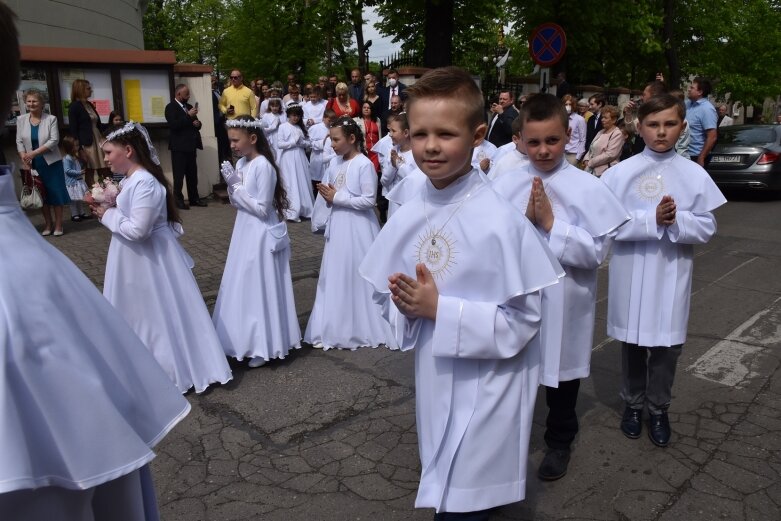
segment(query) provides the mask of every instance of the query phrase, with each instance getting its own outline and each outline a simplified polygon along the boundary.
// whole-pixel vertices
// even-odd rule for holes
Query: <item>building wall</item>
[[[5,3],[17,14],[21,45],[56,47],[75,47],[105,49],[144,49],[142,19],[149,0],[1,0]]]

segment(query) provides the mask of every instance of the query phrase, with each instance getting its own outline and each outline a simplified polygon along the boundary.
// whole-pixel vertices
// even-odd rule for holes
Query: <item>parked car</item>
[[[706,169],[716,184],[724,188],[734,187],[776,191],[781,191],[781,125],[737,125],[718,128],[717,142],[708,158]]]

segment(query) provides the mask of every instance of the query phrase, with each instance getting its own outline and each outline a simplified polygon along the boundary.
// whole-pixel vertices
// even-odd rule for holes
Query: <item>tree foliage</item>
[[[781,0],[643,0],[631,3],[624,0],[531,0],[521,3],[509,0],[213,0],[150,0],[145,17],[145,41],[148,49],[175,49],[178,60],[213,64],[219,69],[236,68],[278,79],[290,71],[298,71],[310,79],[322,72],[343,73],[363,58],[362,10],[367,6],[376,7],[380,20],[376,25],[381,33],[392,38],[404,51],[424,54],[427,37],[447,38],[452,25],[435,19],[453,6],[451,46],[437,45],[435,53],[451,53],[452,62],[479,74],[491,67],[482,57],[493,58],[499,38],[499,28],[508,28],[504,42],[511,50],[510,74],[528,74],[531,70],[527,40],[534,27],[543,22],[557,22],[567,32],[567,53],[555,70],[566,70],[570,83],[639,87],[662,71],[673,86],[695,74],[713,78],[717,94],[750,102],[777,94],[781,74]]]

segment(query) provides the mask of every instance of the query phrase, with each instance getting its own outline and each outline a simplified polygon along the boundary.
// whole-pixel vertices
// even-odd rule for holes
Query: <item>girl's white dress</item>
[[[277,135],[279,126],[284,120],[280,114],[276,114],[269,112],[264,112],[261,120],[261,124],[268,142],[272,151],[274,152],[275,158],[279,158],[279,151],[277,148]]]
[[[284,358],[291,348],[300,348],[301,333],[295,307],[290,267],[290,251],[286,223],[279,220],[273,205],[274,190],[277,180],[276,172],[265,157],[260,156],[251,161],[241,158],[235,168],[243,182],[230,197],[232,203],[238,210],[224,272],[213,316],[214,324],[225,354],[239,359],[260,357],[267,361],[274,358]]]
[[[290,220],[298,221],[302,218],[311,218],[313,206],[311,186],[309,179],[309,163],[306,156],[305,150],[309,145],[309,141],[304,135],[300,128],[286,122],[280,125],[277,135],[277,146],[279,150],[278,166],[287,192],[287,196],[290,204],[289,208],[285,213],[285,217]]]
[[[69,521],[80,518],[95,521],[152,521],[157,519],[156,500],[148,464],[154,457],[153,447],[186,415],[190,407],[119,313],[107,304],[100,292],[66,256],[46,242],[36,231],[19,206],[10,169],[0,165],[0,249],[3,253],[3,268],[0,272],[0,520]]]
[[[327,140],[329,139],[329,128],[322,123],[316,123],[309,128],[308,132],[311,145],[311,150],[309,162],[309,177],[312,182],[320,182],[327,166],[323,161],[323,155]]]
[[[182,393],[194,386],[197,393],[201,392],[214,382],[226,383],[232,376],[196,281],[191,271],[194,263],[176,239],[182,232],[180,225],[175,231],[167,220],[165,188],[147,170],[139,169],[122,181],[116,207],[107,209],[101,222],[113,233],[108,253],[103,294],[123,316]]]
[[[360,154],[346,162],[340,155],[332,160],[323,182],[333,184],[337,191],[332,206],[330,218],[325,231],[326,240],[314,304],[304,338],[315,347],[355,349],[359,347],[385,345],[391,348],[397,348],[388,322],[382,317],[382,310],[372,299],[372,287],[358,274],[358,267],[380,229],[374,209],[377,184],[375,171],[372,162],[365,156]]]

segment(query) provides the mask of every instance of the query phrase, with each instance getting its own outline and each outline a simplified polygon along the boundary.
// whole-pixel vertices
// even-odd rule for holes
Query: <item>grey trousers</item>
[[[670,404],[672,396],[672,388],[678,359],[681,352],[682,345],[667,347],[645,347],[634,344],[622,343],[622,362],[623,384],[620,397],[625,401],[627,406],[634,409],[641,409],[647,404],[650,414],[659,414],[667,410]]]

